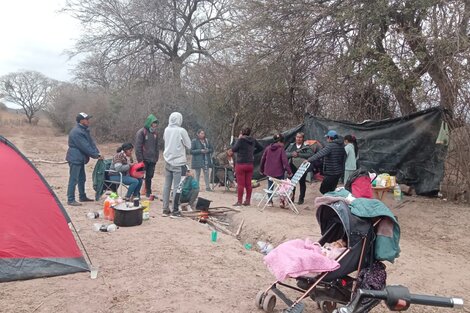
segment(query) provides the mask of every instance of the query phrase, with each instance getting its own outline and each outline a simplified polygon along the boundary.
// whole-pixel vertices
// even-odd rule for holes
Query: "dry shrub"
[[[451,130],[449,147],[445,167],[445,175],[441,187],[441,191],[444,196],[451,201],[470,202],[470,126],[468,125]]]

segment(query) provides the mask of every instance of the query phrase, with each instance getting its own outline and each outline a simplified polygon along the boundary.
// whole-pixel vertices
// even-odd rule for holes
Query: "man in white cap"
[[[338,182],[344,172],[345,157],[346,155],[343,140],[338,138],[337,132],[333,130],[329,130],[325,136],[327,141],[327,143],[324,148],[323,148],[308,159],[308,161],[312,163],[312,162],[321,158],[324,158],[324,164],[323,162],[324,170],[324,178],[320,187],[320,191],[323,195],[328,192],[333,191],[336,189]]]
[[[90,134],[89,127],[89,120],[92,116],[82,112],[76,116],[76,126],[70,131],[68,139],[68,146],[69,146],[66,157],[69,165],[69,179],[67,193],[67,204],[73,206],[79,206],[82,204],[75,200],[75,188],[78,184],[79,198],[79,202],[94,201],[87,197],[85,191],[85,180],[86,182],[85,166],[88,162],[90,158],[99,159],[103,158],[97,148],[95,143]]]

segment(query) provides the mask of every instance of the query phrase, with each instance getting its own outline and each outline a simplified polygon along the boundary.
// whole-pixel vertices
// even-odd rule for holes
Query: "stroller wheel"
[[[259,291],[256,296],[255,299],[255,306],[260,309],[264,308],[263,307],[264,293],[264,291]]]
[[[263,304],[263,310],[268,313],[272,313],[276,304],[276,296],[272,294],[268,294],[264,297]]]
[[[329,301],[321,301],[320,303],[319,301],[319,306],[322,312],[323,313],[331,313],[336,309],[337,305],[335,302]]]

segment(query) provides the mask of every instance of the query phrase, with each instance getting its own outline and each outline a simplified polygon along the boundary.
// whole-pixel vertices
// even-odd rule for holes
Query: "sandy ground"
[[[230,236],[219,233],[217,242],[213,243],[207,226],[187,218],[177,220],[161,217],[161,201],[153,201],[151,208],[151,218],[138,227],[121,228],[112,233],[92,232],[92,224],[97,221],[87,219],[85,213],[101,209],[103,203],[90,203],[81,207],[66,207],[94,264],[99,266],[98,279],[92,280],[89,273],[5,283],[0,284],[0,312],[255,312],[262,312],[253,306],[255,294],[261,289],[266,289],[274,280],[262,261],[263,255],[255,250],[246,250],[242,244],[250,243],[255,247],[258,240],[268,241],[276,245],[286,240],[307,237],[318,239],[320,235],[313,208],[313,198],[319,195],[318,183],[308,185],[306,204],[300,206],[300,215],[274,207],[261,212],[255,206],[242,208],[242,212],[230,216],[231,229],[235,230],[243,217],[245,224],[240,241]],[[470,254],[470,242],[467,235],[470,231],[470,207],[449,203],[443,200],[418,197],[406,197],[407,204],[397,210],[390,193],[384,200],[398,218],[401,226],[401,255],[394,264],[387,263],[388,283],[406,285],[415,293],[434,294],[463,297],[467,303],[470,299],[470,266],[467,258]],[[55,134],[49,127],[40,125],[33,128],[28,126],[15,127],[3,122],[0,126],[0,134],[11,140],[28,158],[63,161],[67,147],[67,137]],[[68,166],[36,163],[39,170],[51,185],[61,201],[65,204],[68,175]],[[235,192],[217,188],[213,193],[204,192],[200,195],[213,201],[212,206],[226,206],[235,202]],[[162,188],[162,162],[159,162],[154,182],[159,196]],[[413,306],[409,312],[446,312],[450,309]],[[86,166],[88,180],[86,186],[89,196],[93,195],[91,176],[95,160]],[[118,144],[98,145],[105,156],[110,157]],[[306,300],[307,306],[306,312],[320,312],[311,300]],[[275,312],[281,312],[286,306],[279,300]],[[387,312],[383,305],[373,312]],[[466,307],[453,312],[470,312]],[[254,192],[261,193],[263,188],[255,188]]]

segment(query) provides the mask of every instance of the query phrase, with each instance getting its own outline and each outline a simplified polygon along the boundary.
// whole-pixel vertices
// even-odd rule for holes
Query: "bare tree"
[[[49,100],[49,96],[51,89],[59,83],[38,72],[32,71],[24,71],[20,72],[11,73],[0,78],[0,97],[7,101],[21,106],[30,124],[37,113],[45,108]]]
[[[251,49],[261,59],[271,56],[286,54],[294,55],[293,49],[302,57],[304,66],[301,70],[308,68],[306,80],[320,98],[333,100],[322,103],[330,112],[338,107],[337,98],[347,98],[351,97],[345,85],[351,85],[364,90],[355,90],[357,100],[375,94],[381,99],[386,99],[390,107],[380,112],[399,114],[407,114],[424,107],[440,105],[454,112],[465,105],[462,90],[468,69],[470,1],[466,0],[442,1],[437,0],[409,1],[354,1],[350,0],[314,1],[293,0],[287,1],[239,0],[241,27],[250,39]],[[353,110],[362,103],[351,103]],[[341,117],[350,110],[344,110]],[[348,102],[341,101],[342,106]]]
[[[69,0],[65,9],[85,25],[86,30],[82,38],[77,43],[75,53],[99,52],[105,67],[120,63],[127,63],[131,68],[144,63],[146,74],[158,81],[161,66],[167,66],[170,77],[177,86],[181,86],[181,72],[186,62],[195,57],[206,56],[210,57],[211,41],[221,36],[218,25],[223,22],[228,13],[227,0],[162,0],[158,1],[148,0],[125,1],[121,0]]]

